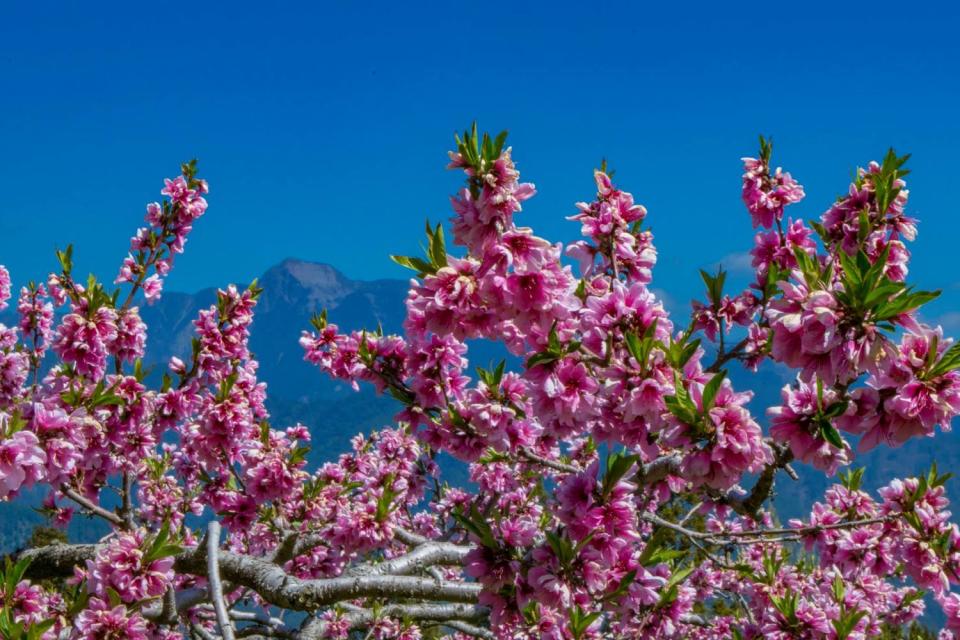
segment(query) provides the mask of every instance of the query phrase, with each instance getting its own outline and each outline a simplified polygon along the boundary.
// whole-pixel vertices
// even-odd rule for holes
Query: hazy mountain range
[[[289,258],[268,270],[258,281],[264,291],[258,303],[251,335],[251,348],[260,363],[260,378],[268,383],[268,407],[274,427],[284,427],[299,422],[309,426],[313,435],[312,465],[331,458],[347,448],[353,435],[389,424],[397,406],[391,398],[377,397],[368,386],[355,393],[349,385],[331,380],[303,360],[303,352],[297,341],[313,313],[327,308],[330,320],[344,330],[383,327],[386,332],[400,332],[408,283],[400,280],[359,281],[350,279],[332,266]],[[166,292],[156,304],[140,308],[148,327],[148,361],[161,371],[170,355],[188,355],[197,312],[215,302],[216,289],[206,289],[193,294]],[[896,475],[915,474],[925,470],[935,457],[942,470],[960,469],[960,451],[954,434],[943,434],[934,439],[916,440],[899,449],[880,448],[857,461],[868,464],[867,483],[872,488]],[[830,482],[814,470],[797,464],[801,479],[798,483],[782,477],[778,485],[777,507],[783,517],[799,516]],[[39,500],[39,493],[31,492],[30,499],[0,506],[0,553],[21,544],[42,518],[31,509]],[[736,388],[751,388],[757,393],[750,407],[762,425],[766,407],[779,402],[779,390],[788,380],[787,374],[771,364],[755,375],[738,370],[731,373]],[[482,342],[470,344],[471,365],[486,366],[503,353],[497,346]],[[72,538],[90,537],[98,528],[78,517],[70,532]],[[958,496],[960,482],[954,480],[949,488]],[[455,478],[463,478],[462,470],[451,469]],[[1,320],[10,323],[9,312]]]

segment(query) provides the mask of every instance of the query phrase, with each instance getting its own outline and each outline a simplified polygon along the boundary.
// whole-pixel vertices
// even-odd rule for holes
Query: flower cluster
[[[114,593],[124,603],[134,603],[142,599],[162,596],[173,579],[173,557],[153,557],[147,538],[141,530],[121,534],[98,551],[95,558],[87,561],[82,577],[86,579],[90,594],[107,602]]]
[[[566,253],[580,261],[580,269],[585,277],[591,277],[594,273],[623,272],[631,281],[646,284],[652,280],[652,269],[656,262],[657,253],[652,243],[652,234],[648,231],[640,231],[640,225],[648,213],[643,206],[635,203],[631,194],[615,188],[609,176],[602,171],[595,171],[595,178],[598,191],[596,200],[591,203],[578,203],[579,213],[569,218],[582,223],[581,234],[590,240],[572,243]],[[596,263],[600,255],[600,265]]]
[[[754,227],[770,228],[781,221],[785,206],[801,201],[805,195],[802,186],[793,179],[790,174],[778,167],[771,174],[770,159],[773,144],[761,138],[761,153],[759,159],[747,157],[743,159],[745,171],[743,175],[742,198],[750,213]]]
[[[781,390],[782,405],[769,408],[767,412],[771,419],[771,435],[775,440],[787,443],[796,458],[832,475],[841,466],[849,463],[852,456],[849,446],[841,442],[838,446],[836,431],[830,422],[831,410],[835,407],[844,408],[835,390],[822,388],[799,379],[794,385],[787,385]]]
[[[45,451],[39,446],[39,441],[34,433],[24,430],[17,431],[8,437],[3,437],[10,427],[11,418],[0,412],[0,500],[10,499],[23,487],[29,487],[43,478],[45,465],[47,458]]]
[[[37,286],[23,287],[18,298],[17,310],[20,318],[19,328],[24,338],[24,342],[28,344],[34,367],[38,367],[51,343],[54,315],[52,303],[47,300],[47,293],[43,284]]]
[[[9,406],[23,394],[23,386],[30,373],[30,356],[23,350],[18,348],[18,342],[19,338],[17,329],[7,327],[0,322],[0,411],[4,407]]]
[[[195,178],[196,164],[192,162],[182,165],[182,175],[172,179],[167,179],[161,193],[169,198],[161,203],[155,202],[148,204],[145,219],[149,226],[140,228],[130,242],[130,252],[124,260],[115,284],[130,283],[136,288],[142,288],[147,301],[152,302],[160,297],[164,279],[172,267],[175,254],[183,253],[185,243],[195,221],[205,213],[208,205],[203,196],[208,193],[208,186],[205,180]]]

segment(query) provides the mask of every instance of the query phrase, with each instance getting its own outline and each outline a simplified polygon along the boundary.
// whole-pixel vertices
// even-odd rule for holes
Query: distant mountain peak
[[[291,275],[301,284],[307,287],[315,287],[342,286],[346,284],[352,284],[351,280],[334,267],[326,263],[315,262],[294,258],[287,258],[268,270],[267,274],[276,270],[283,271]]]
[[[266,297],[278,300],[297,301],[311,309],[328,306],[333,307],[337,302],[357,289],[360,283],[351,280],[334,267],[328,264],[292,258],[288,258],[266,271],[259,284],[265,289]]]

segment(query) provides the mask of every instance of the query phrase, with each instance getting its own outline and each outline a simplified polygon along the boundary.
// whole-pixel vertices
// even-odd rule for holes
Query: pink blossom
[[[145,298],[149,304],[154,302],[160,298],[163,286],[163,282],[158,274],[154,274],[145,279],[142,286]]]
[[[11,281],[9,271],[2,265],[0,265],[0,311],[6,309],[8,305],[7,301],[11,298]]]
[[[851,455],[848,445],[841,449],[829,443],[821,433],[821,425],[816,418],[822,408],[830,407],[837,399],[837,394],[830,388],[825,389],[821,400],[818,400],[816,387],[798,378],[795,388],[787,384],[781,391],[782,406],[768,408],[767,413],[771,418],[771,435],[776,441],[788,443],[794,455],[799,459],[827,472],[830,476],[835,473],[838,467],[850,463]]]
[[[743,158],[745,170],[743,177],[742,199],[751,215],[754,227],[759,226],[769,228],[777,221],[781,220],[785,206],[798,202],[804,198],[803,187],[793,179],[789,173],[782,171],[779,167],[771,174],[767,159]]]
[[[122,605],[118,605],[112,608],[104,601],[95,597],[90,600],[88,606],[78,616],[76,622],[76,629],[79,640],[149,640],[146,621],[137,613],[131,612]]]
[[[46,455],[40,447],[36,435],[29,431],[18,431],[9,437],[0,441],[0,500],[6,500],[15,495],[21,487],[29,487],[41,480],[46,459]],[[8,420],[4,415],[0,413],[0,434],[4,431]]]
[[[87,561],[85,572],[91,592],[101,598],[108,598],[110,589],[117,594],[123,603],[133,603],[143,599],[162,596],[173,579],[173,558],[169,556],[151,560],[145,559],[145,536],[140,530],[121,534],[97,552],[95,559]]]

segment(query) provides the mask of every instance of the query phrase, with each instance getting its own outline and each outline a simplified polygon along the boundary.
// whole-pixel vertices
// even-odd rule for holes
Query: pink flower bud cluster
[[[169,556],[153,560],[146,557],[149,539],[140,530],[119,535],[98,551],[95,558],[87,561],[81,577],[85,578],[91,595],[105,601],[109,601],[111,594],[115,594],[123,603],[131,604],[143,599],[161,597],[173,580],[173,559]]]
[[[0,408],[8,406],[21,396],[23,392],[22,388],[30,373],[30,355],[18,347],[19,336],[16,328],[9,328],[0,322]]]
[[[11,280],[9,272],[3,265],[0,265],[0,311],[5,310],[8,305],[8,301],[11,296]]]
[[[53,306],[51,302],[47,301],[47,294],[45,286],[41,284],[33,288],[23,287],[18,298],[17,310],[19,315],[19,327],[24,337],[24,341],[29,347],[31,357],[38,363],[44,356],[51,343],[53,333],[52,329],[54,317]]]
[[[652,279],[652,269],[656,262],[657,254],[652,242],[654,236],[648,231],[640,231],[639,226],[648,214],[644,206],[634,203],[632,194],[615,188],[609,176],[601,171],[595,171],[595,178],[598,191],[596,200],[591,203],[578,203],[579,213],[568,218],[582,223],[581,233],[590,240],[575,242],[568,247],[567,253],[580,261],[580,269],[584,277],[591,277],[594,273],[621,272],[634,282],[648,284]],[[599,255],[600,263],[596,263]]]
[[[4,435],[9,430],[10,417],[0,412],[0,500],[6,500],[16,495],[21,488],[32,486],[43,477],[43,468],[46,461],[46,454],[40,447],[37,437],[31,431],[17,431],[8,437]]]
[[[185,243],[195,221],[205,213],[207,205],[204,195],[208,193],[207,181],[193,179],[193,166],[186,164],[184,174],[173,179],[167,179],[161,193],[169,199],[161,203],[154,202],[148,205],[145,219],[149,226],[140,228],[130,242],[130,250],[114,283],[129,283],[142,288],[147,301],[151,303],[160,297],[164,278],[172,267],[175,254],[183,253]]]
[[[894,267],[893,279],[902,280],[906,274],[905,265],[910,255],[900,239],[913,241],[917,233],[917,220],[905,215],[904,211],[909,195],[905,181],[901,178],[894,179],[893,185],[897,190],[895,197],[891,199],[885,211],[878,211],[877,180],[882,172],[881,164],[871,161],[866,169],[858,169],[857,178],[850,186],[846,196],[837,200],[821,217],[821,221],[827,232],[827,241],[838,244],[841,249],[849,254],[855,254],[859,245],[864,242],[871,259],[875,260],[887,246],[891,244],[888,271],[895,265],[902,267],[902,272]],[[861,215],[864,211],[871,228],[866,238],[862,240]]]
[[[772,173],[767,158],[756,159],[747,157],[743,159],[745,171],[743,175],[742,198],[751,215],[754,227],[770,228],[781,221],[785,207],[801,201],[805,195],[802,186],[794,180],[788,172],[784,172],[778,167]]]

